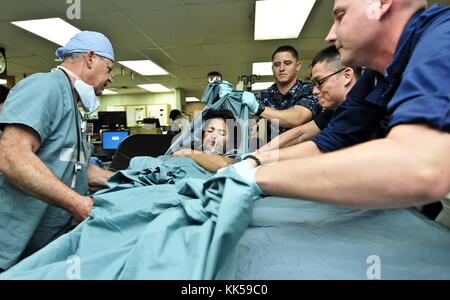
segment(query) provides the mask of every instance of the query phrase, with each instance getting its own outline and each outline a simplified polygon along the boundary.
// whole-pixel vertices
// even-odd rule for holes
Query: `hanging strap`
[[[76,96],[76,92],[73,86],[70,78],[66,71],[62,69],[60,69],[65,75],[69,81],[69,83],[71,87],[73,99],[75,116],[76,129],[77,143],[77,160],[75,163],[74,168],[74,172],[71,183],[71,188],[74,189],[76,184],[76,180],[78,172],[81,172],[82,168],[81,167],[80,157],[81,145],[80,131],[79,117],[77,103]]]

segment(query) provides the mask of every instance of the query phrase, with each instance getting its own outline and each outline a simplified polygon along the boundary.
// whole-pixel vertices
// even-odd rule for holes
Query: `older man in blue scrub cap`
[[[56,50],[56,56],[63,61],[60,66],[48,73],[38,73],[21,80],[10,92],[0,115],[0,128],[4,130],[0,140],[0,270],[7,269],[22,259],[43,247],[66,231],[74,221],[80,222],[87,218],[91,211],[93,204],[92,198],[88,196],[88,190],[94,191],[106,185],[106,180],[113,174],[89,163],[90,149],[85,142],[81,116],[78,106],[79,102],[87,115],[99,108],[99,103],[96,97],[100,95],[108,83],[112,82],[114,54],[110,41],[101,33],[85,31],[77,34],[63,47]]]

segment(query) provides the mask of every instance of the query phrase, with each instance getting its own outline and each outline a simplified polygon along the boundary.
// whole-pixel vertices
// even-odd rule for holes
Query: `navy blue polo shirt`
[[[335,113],[335,110],[333,109],[332,109],[329,108],[325,109],[316,116],[313,121],[314,121],[317,127],[322,131],[326,128],[327,124],[330,122],[333,117]]]
[[[347,147],[378,137],[385,137],[390,129],[400,124],[425,124],[443,131],[450,132],[450,7],[435,5],[428,9],[420,11],[409,21],[402,34],[392,62],[383,75],[373,70],[367,70],[361,77],[347,96],[347,100],[339,106],[334,117],[322,133],[316,136],[313,140],[321,151],[326,152],[338,150]]]

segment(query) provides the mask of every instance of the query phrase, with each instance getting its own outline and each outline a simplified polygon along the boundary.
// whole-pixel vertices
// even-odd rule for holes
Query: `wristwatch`
[[[256,164],[257,167],[261,166],[261,161],[255,156],[251,154],[250,155],[246,155],[243,159],[243,160],[250,159],[254,160],[256,163]]]
[[[258,117],[260,117],[260,115],[264,112],[265,108],[266,107],[262,104],[260,104],[258,108],[258,110],[255,115]]]

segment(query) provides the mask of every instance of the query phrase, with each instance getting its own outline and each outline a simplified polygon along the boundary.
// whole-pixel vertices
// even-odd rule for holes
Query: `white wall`
[[[190,117],[190,120],[194,120],[193,119],[199,112],[203,111],[204,108],[206,104],[201,102],[195,102],[191,103],[187,103],[186,110],[186,115],[187,113]]]
[[[177,108],[176,103],[176,97],[175,93],[147,93],[143,94],[127,94],[107,95],[99,97],[100,102],[101,106],[99,111],[106,111],[107,106],[122,105],[140,105],[163,104],[169,104],[171,109]]]

